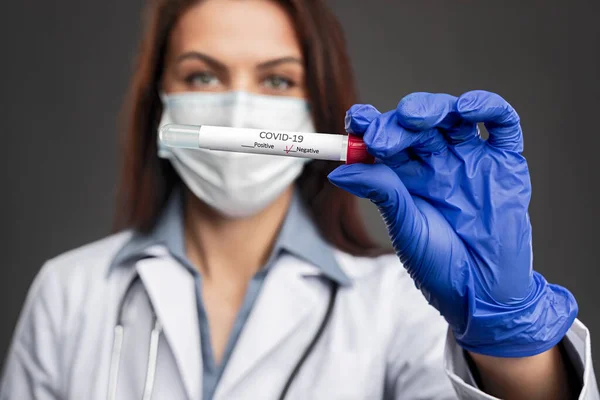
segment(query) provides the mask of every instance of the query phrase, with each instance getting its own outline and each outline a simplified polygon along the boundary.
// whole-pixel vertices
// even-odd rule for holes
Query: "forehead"
[[[225,61],[264,60],[280,57],[292,56],[301,57],[301,52],[292,22],[286,11],[273,0],[204,0],[188,9],[177,22],[174,28],[169,41],[169,52],[175,55],[191,51],[200,51]]]

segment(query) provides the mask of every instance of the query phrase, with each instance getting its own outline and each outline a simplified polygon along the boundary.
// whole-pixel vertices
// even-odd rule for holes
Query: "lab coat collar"
[[[296,191],[287,213],[286,218],[280,232],[276,246],[290,254],[307,262],[318,268],[319,272],[335,282],[342,286],[347,286],[351,284],[351,280],[341,268],[336,260],[332,246],[324,240],[312,221],[310,216],[297,191]]]
[[[156,245],[163,245],[168,249],[172,256],[179,260],[185,257],[185,246],[183,236],[183,197],[180,190],[176,188],[171,195],[163,211],[160,215],[154,228],[148,233],[134,232],[130,239],[120,249],[113,258],[108,271],[110,273],[117,267],[121,265],[132,263],[146,257],[150,256],[149,248]]]
[[[326,298],[330,293],[329,286],[319,282],[319,278],[304,278],[308,275],[314,275],[316,267],[291,255],[284,254],[267,277],[264,286],[244,329],[240,336],[215,393],[215,398],[230,398],[229,394],[266,358],[282,349],[291,340],[303,349],[309,339],[298,335],[299,327],[311,320],[316,315],[323,315],[327,306]],[[171,257],[164,246],[154,246],[148,250],[153,256],[136,262],[135,267],[142,281],[157,317],[162,324],[165,338],[172,350],[177,368],[189,399],[199,398],[202,391],[202,372],[203,365],[198,315],[196,311],[195,278]]]
[[[270,260],[281,252],[285,252],[304,260],[318,268],[319,273],[343,286],[351,285],[351,280],[340,267],[333,253],[333,248],[322,237],[314,225],[298,193],[296,192],[291,203],[274,247]],[[171,255],[195,274],[195,270],[186,257],[185,248],[183,222],[183,198],[182,189],[174,189],[166,206],[153,230],[147,234],[136,232],[131,237],[117,253],[110,264],[109,273],[117,266],[134,262],[152,255],[147,250],[154,245],[162,245],[166,247]]]
[[[157,317],[162,324],[165,337],[174,355],[179,372],[189,399],[198,399],[202,390],[202,379],[198,379],[202,373],[202,353],[200,349],[200,333],[198,315],[196,311],[195,282],[193,276],[179,266],[173,258],[169,257],[164,248],[155,247],[149,250],[155,253],[155,257],[140,260],[136,264],[136,269],[142,281]],[[165,268],[165,263],[173,263],[172,268]],[[159,254],[162,249],[163,255]]]
[[[311,339],[300,334],[303,330],[299,328],[310,321],[314,322],[315,315],[320,320],[327,307],[327,298],[331,293],[328,285],[318,278],[306,278],[307,275],[312,275],[317,268],[291,255],[285,254],[279,260],[276,267],[267,276],[260,295],[231,355],[215,393],[215,398],[233,398],[237,396],[232,393],[256,368],[260,368],[268,357],[278,360],[283,356],[292,364]],[[292,347],[300,349],[290,357],[289,344],[293,343]]]

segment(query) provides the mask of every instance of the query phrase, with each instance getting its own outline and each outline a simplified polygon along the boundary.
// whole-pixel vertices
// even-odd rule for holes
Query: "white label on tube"
[[[344,135],[266,130],[209,126],[204,125],[200,128],[199,141],[199,147],[208,149],[252,153],[292,156],[328,160],[345,160],[347,142]]]

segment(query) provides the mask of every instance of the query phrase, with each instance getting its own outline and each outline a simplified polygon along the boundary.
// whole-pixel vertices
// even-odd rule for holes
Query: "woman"
[[[530,190],[517,115],[500,97],[486,92],[471,92],[457,98],[445,95],[414,94],[403,99],[396,110],[383,114],[369,106],[351,106],[356,95],[338,22],[320,1],[160,0],[152,3],[133,84],[118,213],[119,226],[128,230],[53,259],[45,265],[30,290],[7,361],[1,389],[3,399],[162,398],[219,399],[350,399],[535,398],[598,397],[590,359],[588,332],[575,318],[577,305],[567,290],[550,284],[531,270],[531,239],[527,208]],[[380,164],[340,166],[321,161],[163,148],[157,142],[158,126],[169,122],[336,133],[347,130],[361,136]],[[359,219],[353,193],[376,202],[387,223],[397,255],[387,255],[370,241]],[[475,123],[486,122],[491,136],[488,144],[480,140]]]

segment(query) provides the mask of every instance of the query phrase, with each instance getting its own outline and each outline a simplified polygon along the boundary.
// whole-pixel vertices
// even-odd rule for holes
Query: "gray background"
[[[438,1],[330,0],[344,25],[363,101],[385,110],[394,107],[400,98],[411,91],[449,92],[457,95],[474,88],[499,92],[520,112],[534,189],[531,210],[534,231],[535,265],[549,280],[564,285],[574,292],[580,304],[580,317],[592,331],[593,341],[600,344],[600,315],[596,310],[599,300],[596,226],[600,225],[597,152],[600,133],[595,119],[600,113],[600,22],[600,1]],[[142,0],[63,0],[54,2],[2,2],[0,32],[0,101],[2,121],[2,154],[0,158],[2,265],[0,272],[2,319],[0,327],[0,361],[3,357],[29,284],[45,259],[109,233],[117,175],[117,129],[119,113],[133,65],[133,56],[140,33]],[[364,202],[364,213],[377,239],[387,244],[387,237],[376,210]],[[595,351],[596,362],[600,362],[600,352]]]

